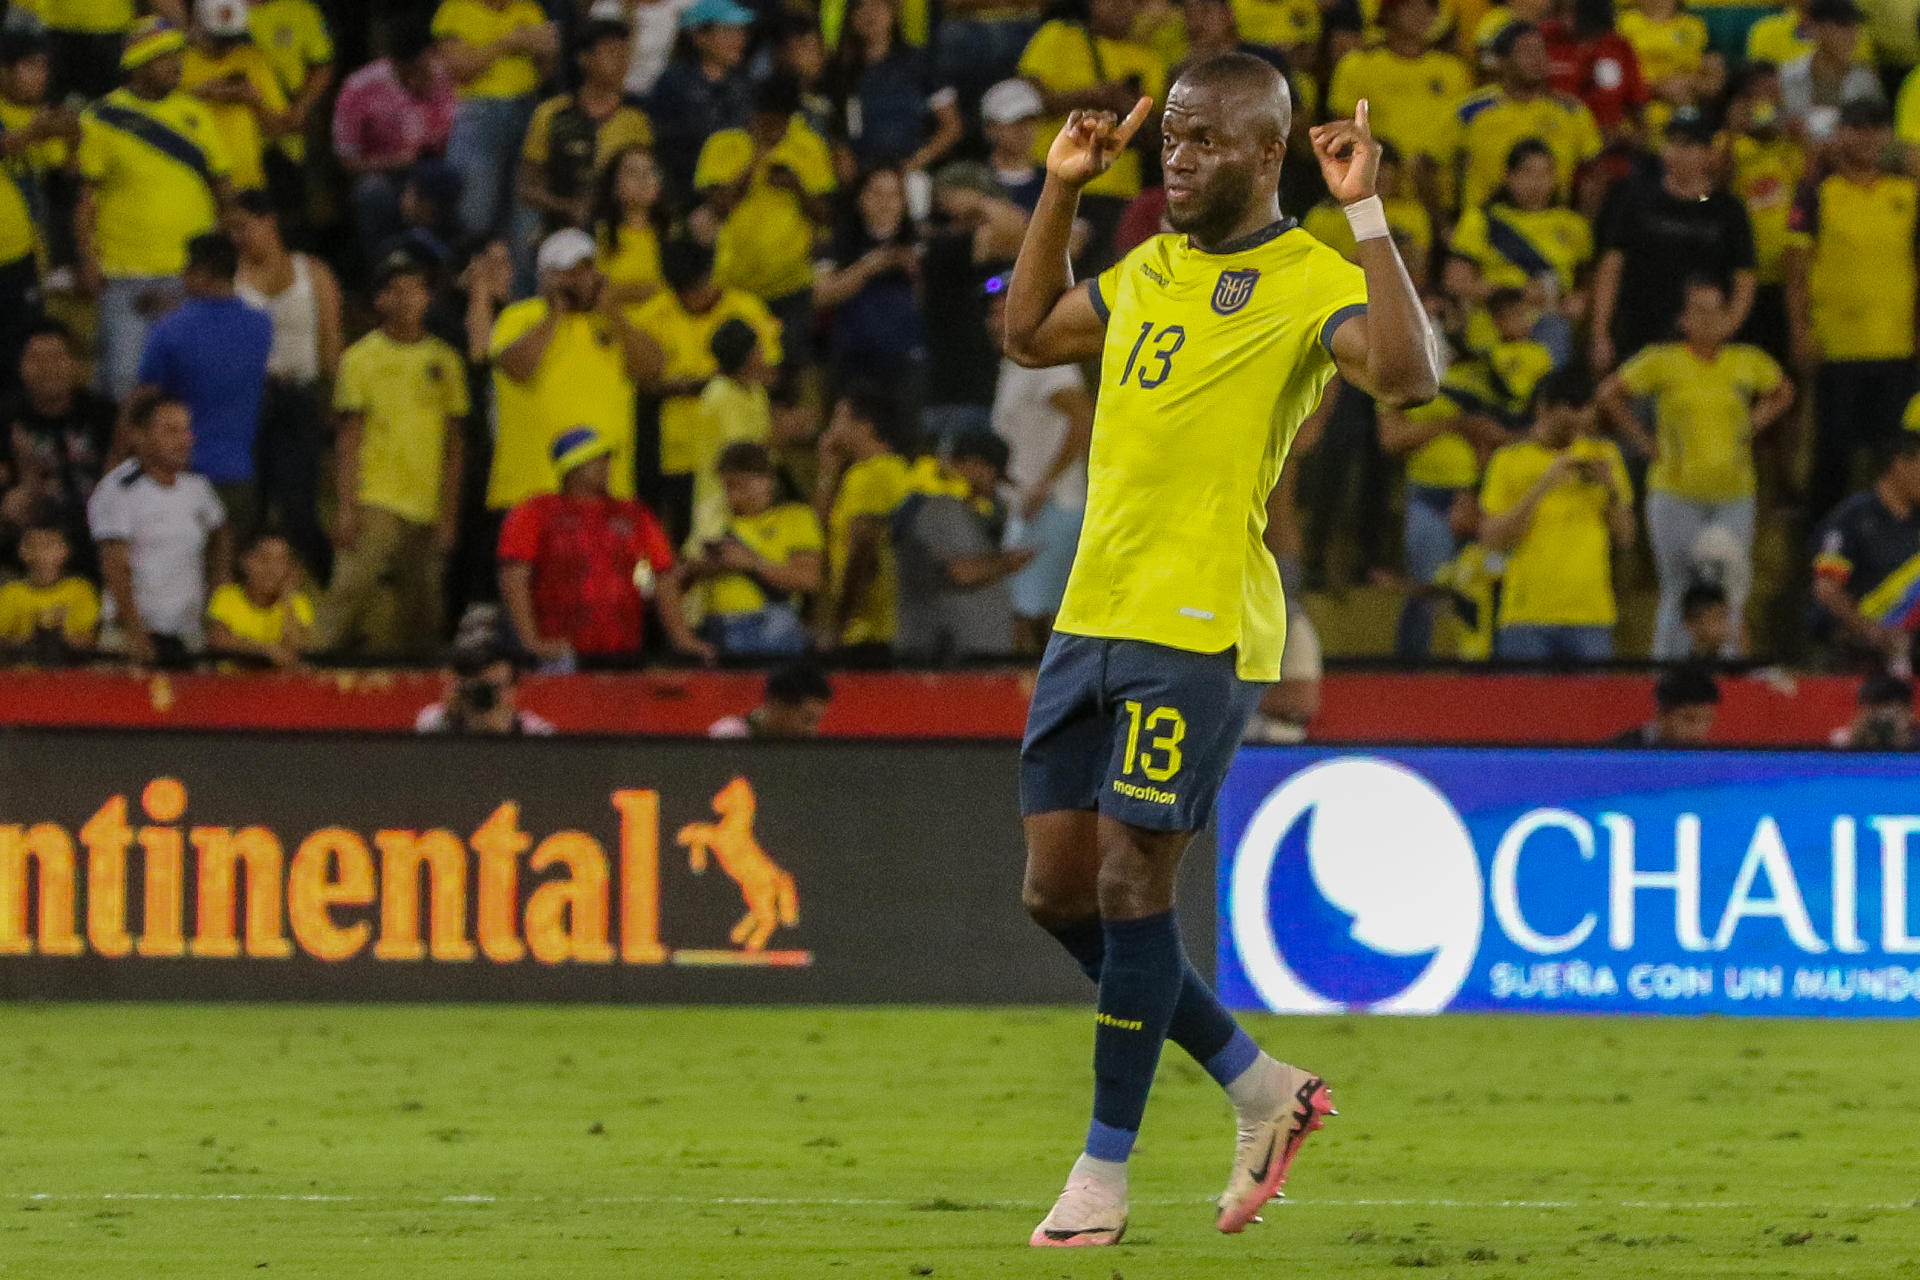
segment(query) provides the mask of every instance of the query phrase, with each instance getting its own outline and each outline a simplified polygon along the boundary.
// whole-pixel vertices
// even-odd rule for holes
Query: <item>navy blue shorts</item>
[[[1248,721],[1266,687],[1237,677],[1235,652],[1203,654],[1137,641],[1098,639],[1056,632],[1049,643],[1034,690],[1022,752],[1021,797],[1023,815],[1093,810],[1133,826],[1156,831],[1196,831],[1205,826]]]

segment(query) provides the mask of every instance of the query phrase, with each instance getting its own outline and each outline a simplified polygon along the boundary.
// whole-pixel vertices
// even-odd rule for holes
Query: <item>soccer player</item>
[[[1292,109],[1282,77],[1264,60],[1235,52],[1199,62],[1171,88],[1163,118],[1163,166],[1173,233],[1153,237],[1095,280],[1074,284],[1066,251],[1080,191],[1124,152],[1154,104],[1142,97],[1123,121],[1099,111],[1073,112],[1049,150],[1046,179],[1006,296],[1006,353],[1031,367],[1102,357],[1084,535],[1036,688],[1023,750],[1021,788],[1028,843],[1025,905],[1097,982],[1094,1122],[1062,1195],[1029,1241],[1036,1247],[1115,1244],[1127,1225],[1127,1165],[1164,1040],[1173,1039],[1225,1087],[1238,1115],[1238,1141],[1217,1227],[1238,1233],[1279,1190],[1298,1147],[1333,1106],[1322,1079],[1266,1056],[1222,1007],[1186,960],[1172,907],[1179,858],[1207,817],[1250,712],[1279,671],[1286,619],[1278,567],[1263,542],[1267,504],[1296,431],[1335,372],[1391,407],[1409,407],[1437,394],[1434,334],[1392,240],[1374,183],[1379,154],[1362,100],[1353,119],[1314,128],[1311,142],[1333,196],[1345,207],[1359,245],[1357,268],[1282,217],[1277,194]]]

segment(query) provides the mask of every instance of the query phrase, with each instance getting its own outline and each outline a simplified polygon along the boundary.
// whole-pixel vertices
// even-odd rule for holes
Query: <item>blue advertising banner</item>
[[[1248,748],[1240,753],[1220,799],[1218,990],[1230,1007],[1291,1012],[1435,1013],[1449,1010],[1827,1016],[1920,1016],[1920,761],[1902,757],[1801,753],[1544,750]]]

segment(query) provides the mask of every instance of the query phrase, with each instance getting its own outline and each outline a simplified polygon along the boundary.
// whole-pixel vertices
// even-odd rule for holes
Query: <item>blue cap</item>
[[[750,26],[756,17],[752,11],[730,0],[697,0],[680,16],[680,27],[690,29],[713,25],[732,26]]]

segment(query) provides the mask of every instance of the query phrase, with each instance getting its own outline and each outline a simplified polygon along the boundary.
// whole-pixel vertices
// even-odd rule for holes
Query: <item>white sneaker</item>
[[[1033,1247],[1085,1247],[1117,1244],[1125,1233],[1128,1211],[1124,1187],[1117,1190],[1075,1170],[1050,1212],[1032,1234],[1028,1243]]]
[[[1291,1163],[1309,1134],[1323,1127],[1325,1116],[1336,1114],[1328,1088],[1319,1076],[1277,1062],[1270,1068],[1286,1073],[1283,1104],[1264,1119],[1240,1125],[1230,1180],[1219,1201],[1220,1211],[1216,1226],[1223,1233],[1237,1233],[1256,1220],[1260,1208],[1278,1195],[1287,1178]]]

